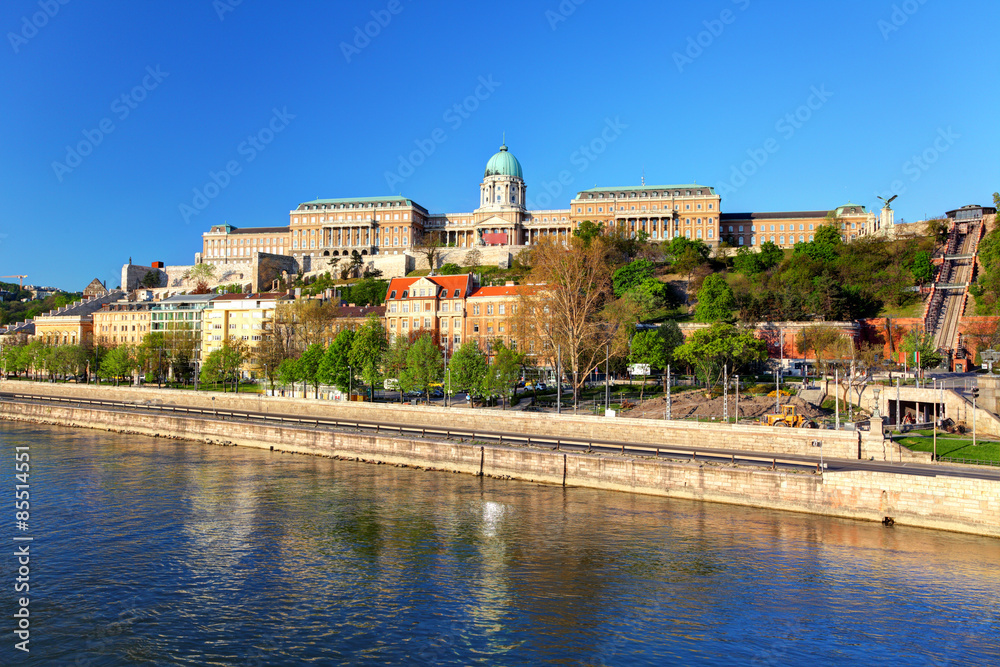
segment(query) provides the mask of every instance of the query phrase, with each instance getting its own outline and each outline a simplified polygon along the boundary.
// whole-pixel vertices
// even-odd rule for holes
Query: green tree
[[[384,303],[389,283],[388,281],[370,277],[361,279],[349,286],[341,289],[341,299],[347,303],[352,303],[359,306],[376,306]]]
[[[694,240],[679,236],[674,238],[667,246],[666,251],[667,255],[676,263],[685,255],[689,255],[699,264],[706,262],[709,258],[711,254],[711,248],[702,241],[698,239]]]
[[[501,396],[504,400],[503,408],[506,409],[506,401],[513,397],[517,383],[523,374],[526,355],[511,347],[506,346],[500,339],[493,341],[493,356],[492,361],[487,370],[483,384],[486,394]]]
[[[705,279],[701,288],[697,294],[697,305],[695,311],[695,319],[699,322],[732,321],[733,317],[732,313],[736,306],[734,294],[724,275],[716,273],[710,275]]]
[[[302,381],[303,378],[301,370],[301,365],[298,359],[294,358],[286,358],[279,363],[276,374],[279,382],[285,386],[293,386],[297,383]]]
[[[26,346],[25,344],[18,344],[5,341],[0,358],[0,362],[5,370],[5,373],[14,373],[15,377],[19,376],[21,372],[26,372],[28,367],[27,361],[27,357],[24,353]]]
[[[214,279],[216,269],[214,265],[205,263],[201,263],[195,265],[184,273],[184,278],[196,282],[207,282]]]
[[[901,346],[908,359],[911,366],[916,365],[922,370],[939,366],[943,359],[935,344],[934,337],[931,333],[921,333],[915,330],[909,330],[901,342]],[[916,353],[919,353],[919,362],[915,359]]]
[[[647,329],[639,331],[633,336],[629,352],[629,362],[633,364],[647,365],[665,372],[668,364],[672,363],[675,349],[684,342],[683,336],[676,322],[670,321],[654,329]],[[640,400],[642,399],[646,378],[643,373],[643,380],[640,392]],[[666,377],[664,377],[664,387],[666,387]]]
[[[593,240],[600,237],[603,232],[603,224],[596,224],[589,220],[585,220],[574,230],[573,235],[581,239],[585,247],[589,247]]]
[[[647,280],[653,278],[654,266],[652,262],[644,259],[637,259],[621,267],[614,272],[612,278],[613,290],[616,297],[620,297],[630,290]]]
[[[225,392],[228,382],[235,382],[238,386],[238,381],[242,366],[248,355],[248,347],[245,342],[239,339],[227,338],[223,343],[222,347],[211,352],[205,359],[201,367],[201,382],[206,383],[217,384],[221,382]]]
[[[915,256],[911,270],[915,282],[920,285],[926,284],[933,279],[934,269],[931,260],[931,253],[928,251],[919,251]]]
[[[386,377],[396,379],[400,394],[400,399],[402,403],[404,390],[400,384],[403,372],[407,365],[407,358],[411,345],[408,336],[401,334],[394,337],[387,351],[384,362],[385,373]]]
[[[487,359],[477,343],[472,341],[467,341],[458,348],[449,361],[450,377],[450,391],[455,392],[465,391],[471,396],[481,396],[484,392],[483,387],[488,365]]]
[[[334,386],[342,392],[350,392],[353,388],[353,370],[351,363],[350,356],[355,337],[354,331],[349,329],[343,329],[334,339],[323,355],[318,368],[317,379],[320,383]]]
[[[741,328],[725,322],[715,322],[710,328],[697,331],[673,351],[676,359],[694,369],[700,378],[710,385],[716,384],[722,377],[725,365],[731,373],[738,373],[750,365],[764,361],[767,357],[767,350],[765,342],[757,338],[752,330]]]
[[[664,306],[667,302],[672,301],[668,286],[655,278],[648,278],[631,288],[624,294],[623,298],[630,300],[634,303],[639,319],[645,319],[652,316],[658,309]]]
[[[65,345],[54,348],[53,370],[65,377],[70,375],[77,376],[82,375],[87,365],[87,350],[79,345]]]
[[[324,357],[324,349],[322,345],[318,343],[313,343],[306,348],[299,360],[299,364],[301,379],[314,387],[315,397],[318,398],[318,388],[322,381],[320,370]]]
[[[441,352],[434,344],[431,335],[423,334],[409,348],[406,358],[406,366],[400,375],[399,382],[401,391],[421,390],[425,392],[425,397],[429,398],[430,385],[441,381],[443,370],[443,357]]]
[[[370,389],[370,398],[374,399],[374,389],[376,385],[382,378],[382,367],[389,347],[387,333],[380,319],[374,314],[368,317],[365,322],[355,333],[350,353],[350,363],[360,374],[363,381]]]
[[[811,349],[814,353],[817,367],[824,376],[826,382],[825,391],[828,392],[828,355],[833,356],[841,353],[846,340],[840,330],[832,326],[824,324],[819,324],[804,328],[796,337],[796,346],[799,352],[805,356]]]
[[[132,348],[126,345],[121,345],[108,351],[100,363],[101,374],[106,377],[114,378],[117,387],[120,380],[128,377],[138,365],[133,352]]]

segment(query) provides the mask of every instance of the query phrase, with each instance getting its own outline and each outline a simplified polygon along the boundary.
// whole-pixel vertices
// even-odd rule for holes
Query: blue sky
[[[995,1],[880,0],[802,3],[779,0],[713,0],[699,3],[574,0],[493,4],[408,0],[267,2],[263,0],[103,0],[7,0],[0,9],[0,91],[0,274],[28,273],[28,282],[79,291],[95,276],[117,286],[123,262],[191,263],[207,226],[225,221],[238,226],[286,225],[289,210],[309,199],[403,193],[436,213],[475,209],[483,168],[503,138],[523,165],[530,204],[565,208],[574,192],[591,187],[651,183],[700,183],[721,189],[723,211],[825,209],[851,201],[877,208],[876,195],[896,190],[897,219],[918,220],[969,203],[987,204],[1000,187],[997,20],[1000,8]]]

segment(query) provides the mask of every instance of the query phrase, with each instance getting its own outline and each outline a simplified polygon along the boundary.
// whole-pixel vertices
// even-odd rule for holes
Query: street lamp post
[[[835,426],[836,430],[840,430],[839,393],[839,368],[835,368]]]
[[[609,371],[610,349],[610,344],[606,344],[606,358],[605,375],[606,403],[605,407],[606,413],[610,406],[610,388]]]
[[[973,387],[971,391],[973,399],[973,447],[975,447],[977,441],[976,420],[977,404],[977,400],[979,393],[978,387]]]
[[[555,382],[557,391],[557,414],[561,414],[561,345],[557,347],[557,361]]]
[[[353,371],[352,366],[349,365],[349,383],[348,402],[352,401],[352,389]]]
[[[776,397],[776,414],[780,414],[780,382],[779,375],[780,371],[776,370],[775,373],[775,377],[776,391],[775,389]]]

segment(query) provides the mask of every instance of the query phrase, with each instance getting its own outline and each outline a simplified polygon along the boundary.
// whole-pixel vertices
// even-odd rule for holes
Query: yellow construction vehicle
[[[812,421],[796,413],[796,407],[793,405],[784,405],[780,407],[780,414],[767,414],[763,416],[763,423],[769,426],[797,428],[817,428],[817,425]]]

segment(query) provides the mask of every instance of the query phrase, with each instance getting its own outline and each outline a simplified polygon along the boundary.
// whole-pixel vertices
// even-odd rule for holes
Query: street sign
[[[628,368],[630,375],[650,375],[651,371],[651,364],[631,364]]]

